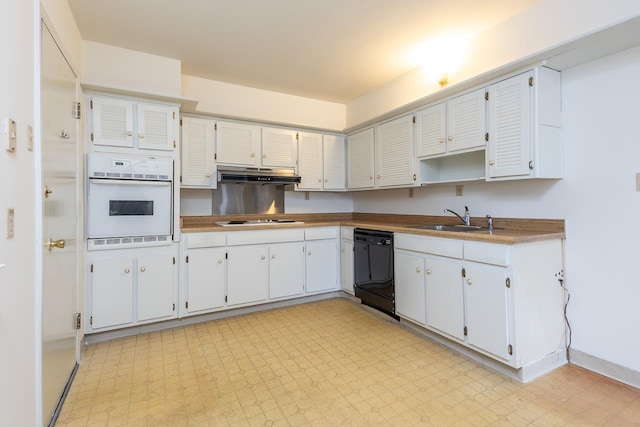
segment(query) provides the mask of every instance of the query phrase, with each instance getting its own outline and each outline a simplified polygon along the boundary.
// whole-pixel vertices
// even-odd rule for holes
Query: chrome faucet
[[[445,214],[446,213],[450,213],[458,217],[466,226],[470,226],[470,215],[469,210],[467,206],[465,206],[465,212],[464,219],[462,216],[455,212],[449,209],[444,209]]]

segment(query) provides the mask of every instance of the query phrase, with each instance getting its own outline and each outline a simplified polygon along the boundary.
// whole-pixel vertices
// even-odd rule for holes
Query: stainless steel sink
[[[479,226],[455,225],[422,225],[418,226],[411,227],[414,228],[440,231],[466,232],[486,230],[487,229]]]

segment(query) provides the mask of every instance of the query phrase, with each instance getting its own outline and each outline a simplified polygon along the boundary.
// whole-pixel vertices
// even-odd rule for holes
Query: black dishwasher
[[[395,313],[394,263],[393,252],[393,232],[388,232],[356,228],[354,232],[354,267],[355,295],[365,304],[383,312],[398,320],[399,318]]]

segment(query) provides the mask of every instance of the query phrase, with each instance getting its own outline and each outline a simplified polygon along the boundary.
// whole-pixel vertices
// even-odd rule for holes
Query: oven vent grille
[[[119,238],[91,239],[88,240],[88,250],[100,250],[133,247],[158,246],[166,245],[171,243],[171,236],[161,235],[156,236],[127,237]]]
[[[155,174],[140,174],[108,172],[93,172],[91,176],[97,178],[124,178],[128,179],[151,180],[156,180],[167,181],[171,180],[169,175],[161,174],[163,175]]]

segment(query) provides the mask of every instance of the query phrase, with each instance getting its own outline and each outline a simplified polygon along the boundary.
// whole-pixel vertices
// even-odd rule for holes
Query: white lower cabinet
[[[549,370],[563,363],[565,344],[563,311],[564,295],[555,275],[562,270],[562,241],[556,240],[508,245],[400,234],[395,234],[395,263],[396,311],[399,316],[425,327],[452,340],[517,369],[539,363],[542,370]]]
[[[86,328],[87,333],[113,329],[161,320],[171,319],[177,317],[177,278],[176,259],[177,247],[172,246],[133,249],[98,251],[90,251],[87,256],[89,264],[87,298],[88,303],[89,323]]]
[[[397,251],[394,256],[395,288],[395,294],[396,314],[403,317],[408,318],[420,324],[425,324],[426,317],[425,302],[425,292],[424,257],[418,254],[401,251]]]
[[[319,227],[305,230],[306,250],[306,261],[305,265],[306,273],[306,293],[315,293],[339,289],[338,277],[339,265],[338,247],[339,227]]]
[[[266,301],[268,296],[268,272],[269,265],[268,256],[269,250],[268,245],[249,245],[245,246],[230,247],[227,249],[228,257],[227,290],[227,303],[229,306]]]
[[[305,248],[303,242],[293,242],[291,243],[283,243],[271,245],[269,250],[270,254],[269,269],[269,299],[276,299],[304,294],[305,268],[304,264],[305,260]]]
[[[353,227],[341,227],[340,257],[341,289],[354,296],[354,254],[353,231]]]
[[[223,308],[225,304],[225,297],[226,247],[221,247],[190,248],[183,258],[185,259],[183,281],[184,300],[182,307],[186,315],[203,313]]]

